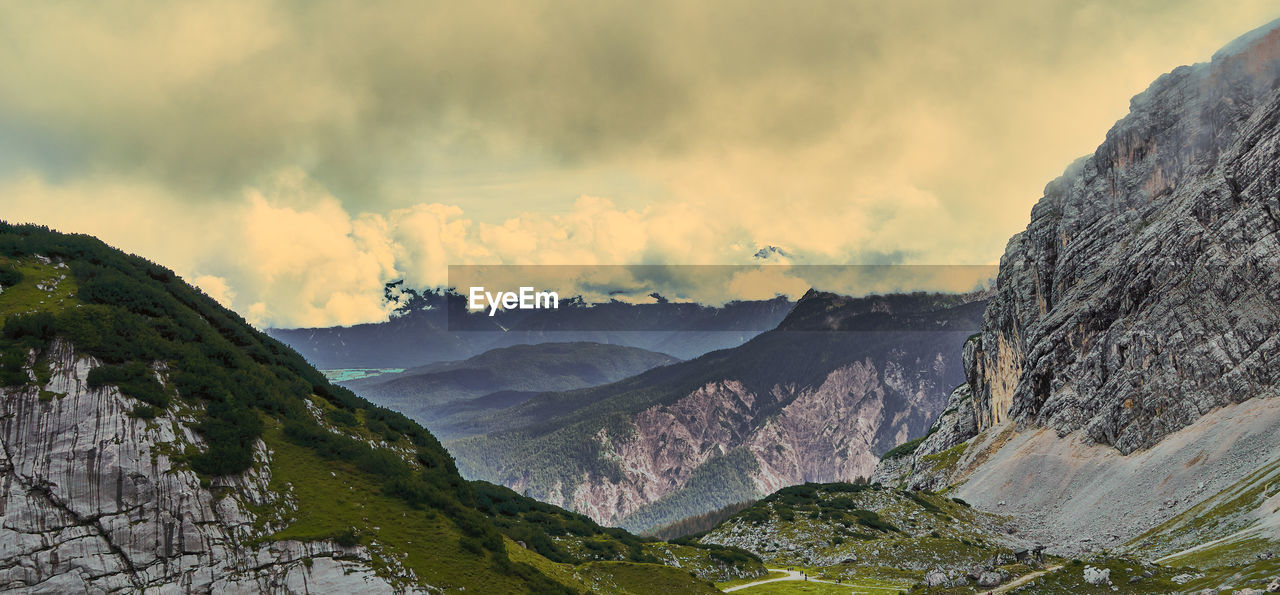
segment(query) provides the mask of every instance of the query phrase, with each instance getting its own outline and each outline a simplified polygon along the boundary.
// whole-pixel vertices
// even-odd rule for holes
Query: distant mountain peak
[[[777,261],[789,258],[790,254],[782,248],[772,245],[768,245],[759,249],[753,256],[754,259],[764,261]]]

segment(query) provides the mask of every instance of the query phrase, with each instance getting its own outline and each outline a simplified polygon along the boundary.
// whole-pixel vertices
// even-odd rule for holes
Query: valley
[[[1136,95],[1094,149],[1045,185],[1022,229],[1007,240],[991,281],[912,263],[943,253],[976,259],[993,207],[960,214],[944,192],[1005,192],[1004,178],[1039,165],[937,145],[924,162],[965,161],[986,180],[958,182],[939,170],[914,181],[874,158],[914,139],[902,128],[943,129],[953,114],[925,101],[930,88],[954,84],[943,76],[904,102],[925,106],[859,153],[885,182],[839,184],[856,218],[795,179],[764,188],[773,201],[759,209],[733,194],[735,171],[689,175],[659,162],[640,168],[672,185],[735,196],[732,208],[697,218],[701,203],[686,200],[673,215],[643,202],[584,195],[544,213],[472,221],[456,205],[369,203],[349,217],[338,194],[379,193],[368,165],[349,180],[286,170],[270,193],[245,183],[245,213],[269,212],[254,242],[209,230],[255,277],[202,252],[173,249],[174,266],[204,272],[192,278],[89,235],[0,220],[0,591],[23,593],[409,593],[447,594],[1112,593],[1280,594],[1280,20],[1238,37],[1202,62],[1173,68]],[[378,142],[350,142],[372,152],[402,135],[418,138],[440,172],[471,170],[440,156],[461,154],[508,169],[449,187],[465,196],[545,190],[508,177],[606,181],[645,195],[650,184],[617,164],[693,149],[696,130],[639,143],[669,103],[622,84],[654,105],[639,107],[609,96],[634,127],[636,154],[594,140],[602,133],[586,101],[548,98],[575,108],[568,123],[505,115],[502,153],[483,152],[469,111],[441,109],[439,128],[403,128],[364,95],[314,97],[349,109],[310,143],[378,122]],[[440,286],[447,254],[475,272],[517,273],[540,262],[636,260],[639,273],[599,280],[565,264],[579,295]],[[734,134],[781,137],[769,163],[794,152],[833,170],[853,165],[847,154],[828,162],[796,144],[809,128],[770,121]],[[693,59],[623,60],[597,50],[554,55],[567,72],[580,54],[614,72],[639,72]],[[708,288],[709,264],[664,265],[674,254],[743,255],[754,265],[722,265],[725,288]],[[443,92],[459,73],[434,73],[423,83],[387,77],[371,96]],[[531,96],[487,98],[510,80],[469,82],[503,114]],[[813,264],[817,281],[786,276],[786,265],[865,258],[867,265]],[[569,129],[533,154],[513,149],[545,127]],[[760,231],[812,234],[821,250],[795,248]],[[713,130],[744,128],[754,102],[735,107]],[[642,47],[619,22],[589,35]],[[783,93],[762,102],[790,116],[808,104]],[[288,153],[348,174],[309,143]],[[169,211],[124,210],[118,217],[163,222]],[[551,78],[584,96],[600,81]],[[569,171],[598,152],[610,156],[590,171]],[[309,239],[298,227],[336,233],[342,241]],[[518,60],[521,80],[548,74]],[[466,122],[431,153],[428,140]],[[725,298],[703,304],[686,298],[686,290]],[[531,37],[561,36],[559,21]],[[178,92],[143,108],[190,99]],[[1078,117],[1060,109],[1036,119]],[[238,161],[265,158],[236,149]]]

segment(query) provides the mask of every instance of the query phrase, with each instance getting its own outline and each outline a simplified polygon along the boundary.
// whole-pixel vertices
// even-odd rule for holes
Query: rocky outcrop
[[[973,343],[968,373],[978,430],[1005,422],[1051,428],[1063,436],[1076,433],[1125,453],[1147,448],[1215,408],[1275,393],[1280,377],[1280,201],[1280,95],[1275,92],[1280,75],[1280,29],[1263,29],[1226,48],[1207,63],[1175,69],[1132,100],[1130,114],[1115,125],[1094,154],[1075,163],[1045,189],[1026,230],[1011,239],[1001,262],[996,294],[989,302],[980,338]]]
[[[264,463],[271,454],[260,443],[255,470],[231,480],[215,480],[212,486],[202,487],[201,478],[173,461],[187,445],[202,445],[200,437],[187,426],[192,421],[170,411],[149,421],[129,415],[136,403],[113,388],[89,389],[85,380],[95,361],[58,342],[47,354],[53,379],[40,389],[3,389],[0,404],[0,589],[38,592],[135,591],[152,588],[171,591],[219,592],[312,591],[391,592],[396,588],[373,571],[364,547],[342,548],[331,542],[255,541],[276,529],[252,512],[252,506],[279,499],[268,491],[269,473]]]
[[[938,490],[950,484],[960,456],[946,457],[941,455],[958,447],[977,434],[977,418],[969,384],[962,384],[951,393],[945,410],[941,413],[928,434],[912,452],[896,456],[886,456],[876,467],[868,481],[889,486],[901,486],[918,490]]]
[[[887,483],[936,488],[921,462],[947,458],[951,471],[943,484],[959,484],[955,493],[978,508],[997,511],[1019,521],[1020,533],[1066,555],[1124,544],[1271,465],[1280,457],[1275,396],[1280,386],[1280,180],[1280,21],[1243,37],[1205,63],[1173,70],[1132,100],[1131,113],[1115,125],[1095,153],[1076,162],[1046,188],[1026,230],[1011,239],[1001,262],[995,294],[989,301],[981,334],[965,345],[964,357],[974,425],[966,427],[972,440],[945,453],[882,461],[874,477]],[[1214,527],[1216,520],[1162,541],[1149,538],[1137,547],[1164,554],[1239,530]],[[1266,523],[1250,529],[1277,539]]]

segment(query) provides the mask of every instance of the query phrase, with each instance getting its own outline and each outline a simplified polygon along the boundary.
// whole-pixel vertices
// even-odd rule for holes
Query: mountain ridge
[[[435,437],[403,415],[373,405],[327,380],[292,350],[262,334],[160,265],[115,250],[88,236],[60,234],[41,227],[0,223],[0,475],[0,588],[41,591],[180,589],[190,591],[323,591],[394,592],[469,588],[485,592],[587,592],[603,581],[621,591],[642,592],[655,585],[687,592],[715,592],[709,581],[763,575],[758,561],[741,551],[651,542],[495,486],[465,481]],[[664,560],[687,567],[689,571],[659,564]]]

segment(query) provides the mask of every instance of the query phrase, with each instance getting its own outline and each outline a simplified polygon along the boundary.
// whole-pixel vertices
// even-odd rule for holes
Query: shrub
[[[872,529],[884,532],[900,532],[900,529],[884,520],[874,511],[860,509],[851,512],[859,524]]]
[[[0,267],[0,287],[8,288],[14,286],[23,280],[23,274],[11,265],[4,267]]]
[[[348,528],[336,534],[333,538],[334,542],[341,547],[346,548],[354,547],[360,543],[359,537],[354,528]]]
[[[332,423],[350,428],[358,427],[359,423],[356,417],[348,411],[340,409],[335,409],[327,413],[326,416]]]
[[[104,365],[91,369],[87,377],[87,383],[90,388],[100,388],[110,385],[116,385],[121,393],[162,409],[168,405],[168,397],[163,388],[147,367],[139,362],[133,362],[123,365]]]
[[[921,437],[906,442],[891,449],[884,454],[880,459],[886,460],[904,457],[913,454],[919,447],[926,437]]]

